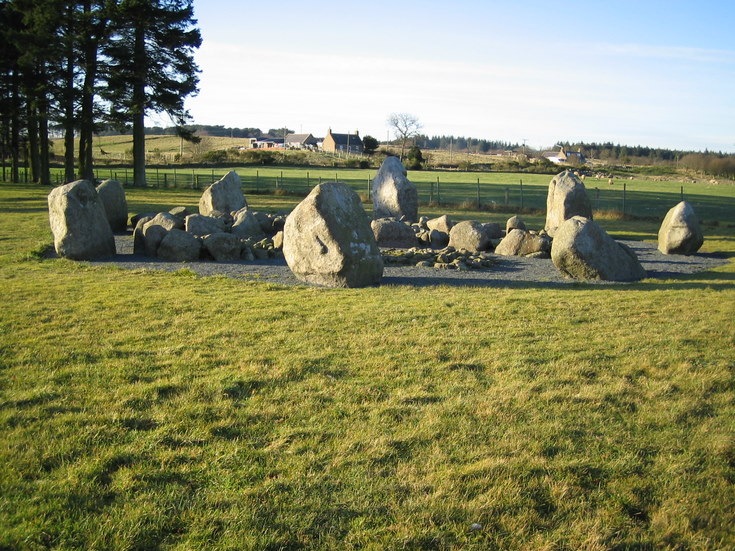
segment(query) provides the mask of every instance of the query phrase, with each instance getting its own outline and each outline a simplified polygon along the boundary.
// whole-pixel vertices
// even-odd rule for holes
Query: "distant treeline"
[[[520,147],[520,145],[502,141],[498,141],[450,135],[435,136],[417,135],[414,139],[417,146],[423,149],[436,149],[460,151],[468,151],[480,153],[487,153],[493,151],[504,150],[512,150]]]

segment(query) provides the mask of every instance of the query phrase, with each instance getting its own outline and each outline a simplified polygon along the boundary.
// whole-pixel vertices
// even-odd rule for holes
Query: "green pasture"
[[[492,288],[396,286],[346,290],[278,286],[270,283],[144,270],[133,271],[41,257],[51,240],[46,211],[47,187],[0,184],[0,282],[4,304],[0,318],[0,550],[293,550],[297,549],[588,550],[725,550],[735,546],[735,264],[677,279],[599,286],[581,283],[561,288],[501,285]],[[200,192],[189,188],[128,188],[131,213],[197,205]],[[735,258],[735,223],[731,214],[706,228],[705,251]],[[600,224],[616,236],[654,240],[659,221],[600,217]],[[289,211],[298,196],[249,195],[252,209]],[[452,206],[450,216],[502,222],[510,213],[461,211]],[[729,189],[716,187],[712,204],[734,201]],[[532,229],[543,224],[542,214],[526,214]],[[422,207],[422,214],[436,215],[449,209]],[[432,174],[410,174],[417,181]]]
[[[735,223],[735,184],[724,181],[720,183],[683,183],[670,181],[632,180],[615,179],[611,185],[608,180],[591,177],[584,180],[594,209],[646,218],[662,218],[668,210],[683,198],[691,203],[702,220],[708,223]],[[425,204],[452,205],[461,206],[465,209],[476,209],[502,212],[510,210],[545,210],[548,185],[553,176],[546,175],[511,173],[442,171],[410,171],[408,178],[417,185],[420,201]],[[363,196],[368,197],[370,182],[376,174],[376,169],[359,169],[312,167],[264,167],[248,166],[233,168],[242,178],[244,191],[255,193],[287,193],[304,196],[317,184],[328,181],[342,180]],[[148,187],[203,189],[231,169],[205,168],[188,169],[161,168],[147,170]],[[114,178],[132,186],[132,170],[123,168],[98,168],[95,173],[98,179]],[[52,175],[58,184],[62,182],[60,168]]]

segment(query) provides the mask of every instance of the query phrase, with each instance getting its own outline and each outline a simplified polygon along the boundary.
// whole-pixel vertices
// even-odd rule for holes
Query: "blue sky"
[[[389,130],[385,119],[393,112],[410,112],[419,118],[427,135],[451,134],[526,143],[537,148],[552,146],[557,140],[610,141],[631,145],[734,152],[735,142],[735,1],[545,2],[444,1],[300,2],[242,2],[238,0],[194,0],[195,14],[204,39],[196,58],[202,70],[199,94],[186,103],[196,123],[267,129],[284,126],[323,137],[329,126],[336,132],[355,131],[385,139]]]

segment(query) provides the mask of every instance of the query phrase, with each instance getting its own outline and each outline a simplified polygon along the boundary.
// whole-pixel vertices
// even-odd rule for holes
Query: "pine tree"
[[[192,0],[121,0],[114,10],[111,38],[102,51],[108,59],[107,91],[104,96],[111,104],[110,121],[118,125],[133,123],[133,160],[135,185],[145,185],[145,135],[144,116],[149,111],[168,113],[180,118],[184,115],[184,99],[198,90],[198,68],[193,59],[193,50],[201,45],[200,31],[194,27]]]

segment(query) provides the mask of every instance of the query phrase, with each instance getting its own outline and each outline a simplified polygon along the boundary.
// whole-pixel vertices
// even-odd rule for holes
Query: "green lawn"
[[[393,287],[345,290],[279,286],[178,272],[127,271],[62,260],[39,260],[34,253],[50,242],[45,200],[48,189],[0,184],[0,283],[3,294],[0,336],[0,550],[266,549],[723,550],[735,547],[735,265],[672,280],[645,280],[634,285],[507,288]],[[198,203],[199,191],[178,189],[128,189],[131,212]],[[734,219],[706,229],[705,249],[735,258]],[[614,235],[655,239],[656,221],[601,220]],[[253,195],[247,198],[254,208],[277,211],[290,209],[297,198]],[[502,221],[508,215],[451,211],[452,217]],[[542,225],[542,216],[528,216],[531,228]]]

